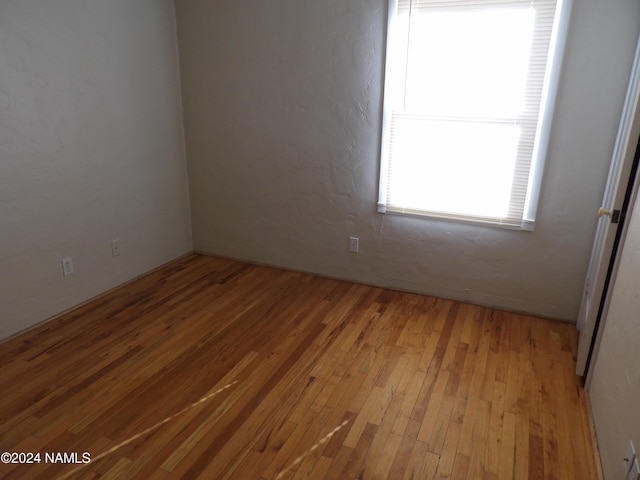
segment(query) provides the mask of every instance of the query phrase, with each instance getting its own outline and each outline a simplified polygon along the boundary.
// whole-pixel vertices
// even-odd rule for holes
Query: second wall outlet
[[[356,253],[360,252],[359,251],[359,238],[357,237],[349,237],[349,252]]]
[[[120,248],[120,244],[119,239],[115,239],[111,241],[112,256],[119,256],[121,252]]]
[[[73,266],[73,262],[71,257],[66,257],[68,258],[63,258],[61,262],[62,263],[63,275],[66,276],[72,275],[74,271]]]

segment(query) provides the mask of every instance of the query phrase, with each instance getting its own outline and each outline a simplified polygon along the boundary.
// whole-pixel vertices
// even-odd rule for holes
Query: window
[[[534,224],[538,193],[552,110],[555,80],[560,60],[557,31],[567,29],[559,21],[567,17],[559,0],[390,0],[380,185],[378,208],[380,212],[402,213],[468,221],[531,230]]]

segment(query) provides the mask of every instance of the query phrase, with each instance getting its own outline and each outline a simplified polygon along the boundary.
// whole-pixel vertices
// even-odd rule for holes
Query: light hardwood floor
[[[577,336],[575,326],[426,296],[397,292],[229,260],[192,254],[23,335],[0,344],[0,451],[41,453],[41,464],[0,464],[0,478],[25,479],[219,479],[459,479],[498,480],[552,479],[563,480],[596,478],[585,395],[574,372]],[[45,464],[44,452],[89,453],[91,460],[88,464]]]

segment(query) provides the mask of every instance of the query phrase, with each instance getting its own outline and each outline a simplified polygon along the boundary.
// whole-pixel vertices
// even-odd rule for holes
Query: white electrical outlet
[[[637,465],[636,453],[634,446],[633,441],[630,440],[628,446],[627,451],[624,458],[623,465],[625,478],[630,478],[627,476],[633,469],[632,467],[635,461]],[[634,480],[635,480],[635,477],[630,477]]]
[[[119,256],[121,252],[120,249],[119,239],[115,239],[111,241],[112,256]]]
[[[348,246],[349,252],[355,253],[359,253],[359,238],[357,237],[349,237],[349,248]]]
[[[63,274],[64,276],[68,276],[74,273],[72,258],[70,257],[66,257],[68,258],[63,258],[61,262],[62,264]]]

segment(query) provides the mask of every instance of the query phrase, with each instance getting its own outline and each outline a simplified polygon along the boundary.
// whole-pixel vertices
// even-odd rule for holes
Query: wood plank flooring
[[[584,393],[574,372],[577,337],[574,326],[426,296],[397,292],[234,261],[192,254],[0,346],[0,451],[41,453],[40,464],[0,464],[0,478],[23,479],[387,479],[561,480],[597,478]],[[90,463],[46,463],[45,453],[88,454]]]

